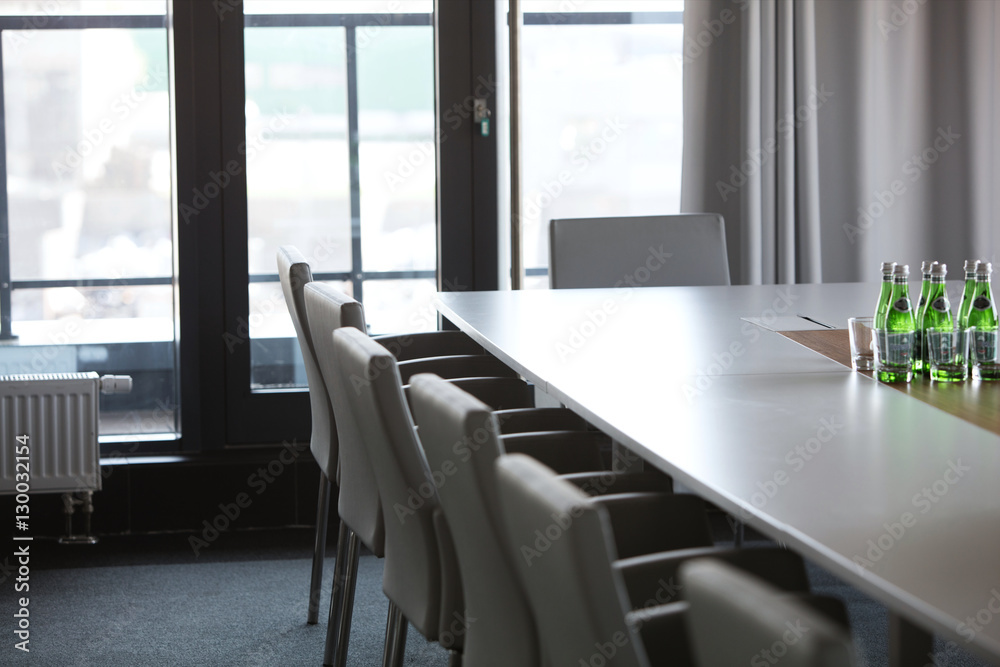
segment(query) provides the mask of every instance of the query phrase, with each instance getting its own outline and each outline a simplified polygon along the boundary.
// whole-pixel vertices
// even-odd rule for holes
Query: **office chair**
[[[768,663],[764,651],[771,651],[771,658],[780,659],[780,664],[789,667],[850,667],[855,665],[850,637],[843,624],[825,615],[815,597],[790,596],[758,578],[721,561],[710,559],[694,559],[682,564],[680,573],[683,595],[688,602],[688,632],[697,664],[703,666]]]
[[[483,402],[455,385],[434,375],[424,374],[412,378],[410,401],[429,469],[439,474],[438,498],[452,535],[462,579],[465,604],[468,615],[478,620],[467,629],[464,639],[463,660],[466,667],[538,667],[542,662],[532,614],[519,580],[502,528],[494,471],[495,460],[503,454],[507,439],[501,435],[497,415]],[[585,431],[566,434],[526,433],[517,437],[519,450],[544,461],[559,473],[602,464],[600,453],[604,443],[589,440]],[[657,472],[630,472],[626,469],[599,472],[593,467],[589,471],[562,476],[592,493],[662,491],[669,488],[669,478]]]
[[[550,286],[555,289],[660,286],[729,285],[730,278],[723,217],[717,214],[701,213],[659,216],[556,219],[550,222],[549,272]]]
[[[714,548],[701,537],[696,513],[680,504],[670,507],[679,496],[646,493],[613,495],[590,498],[534,459],[514,454],[501,457],[496,461],[496,485],[507,542],[536,621],[538,634],[548,665],[589,664],[592,657],[607,665],[647,667],[660,664],[695,665],[685,629],[685,605],[672,590],[663,590],[663,582],[674,583],[678,566],[691,558],[709,555],[731,561],[790,590],[806,591],[808,584],[801,558],[780,549],[736,550]],[[650,548],[669,549],[656,553],[639,553]],[[689,548],[677,545],[692,542]]]
[[[331,480],[335,478],[339,459],[337,433],[330,400],[319,367],[305,308],[304,287],[313,280],[310,265],[294,246],[282,246],[277,253],[278,273],[285,301],[293,323],[305,366],[311,407],[311,429],[310,450],[320,469],[320,479],[316,526],[312,563],[307,624],[317,624],[322,581],[322,573],[326,542],[331,488]]]
[[[338,510],[341,520],[324,660],[325,665],[344,666],[347,657],[360,545],[364,544],[377,558],[384,555],[385,525],[377,485],[368,455],[362,442],[356,416],[347,400],[348,394],[357,390],[357,378],[345,385],[334,368],[333,332],[344,326],[366,331],[362,305],[328,284],[311,282],[304,289],[305,309],[320,368],[336,418],[339,448],[339,497]],[[486,396],[511,408],[505,428],[543,430],[547,419],[556,428],[571,427],[581,421],[565,409],[530,409],[534,394],[522,379],[508,377],[486,378],[474,377],[449,380],[481,391]],[[440,347],[449,348],[453,345],[465,354],[472,349],[452,332],[441,332],[441,345],[436,345],[434,334],[415,334],[374,338],[394,359],[404,357],[397,367],[407,367],[414,353],[433,355],[442,365],[442,370],[458,374],[450,358],[441,356]],[[472,362],[477,372],[484,370],[480,359]],[[509,391],[495,391],[490,383],[496,383]]]
[[[284,297],[296,334],[305,367],[310,400],[312,426],[311,431],[310,450],[320,469],[320,477],[307,618],[307,624],[317,624],[321,592],[322,574],[328,528],[331,486],[336,477],[339,462],[337,427],[330,400],[320,368],[305,305],[305,286],[313,281],[310,264],[295,246],[281,246],[277,252],[278,273]],[[450,377],[469,376],[493,376],[516,377],[513,371],[492,356],[486,354],[481,346],[463,333],[455,331],[441,331],[382,336],[377,339],[401,361],[406,376],[429,369]],[[512,414],[507,421],[512,431],[535,429],[538,422],[547,421],[551,428],[586,428],[585,422],[568,410],[548,409],[542,411],[525,411]],[[344,295],[343,306],[352,308],[351,326],[358,326],[364,331],[364,316],[359,303]],[[425,358],[433,358],[429,365]]]

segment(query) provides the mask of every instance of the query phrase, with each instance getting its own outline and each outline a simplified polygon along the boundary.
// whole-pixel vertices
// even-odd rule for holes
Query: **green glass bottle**
[[[914,334],[916,323],[908,288],[909,266],[896,264],[892,275],[893,281],[890,296],[891,305],[886,313],[884,330],[880,335],[880,345],[884,357],[876,375],[880,381],[893,383],[900,382],[908,382],[912,379]]]
[[[974,296],[968,317],[968,326],[984,330],[996,328],[998,324],[998,314],[996,304],[993,299],[990,278],[992,271],[992,264],[988,262],[980,262],[977,268]]]
[[[959,306],[958,316],[959,328],[966,329],[969,325],[968,321],[976,288],[976,277],[979,260],[966,260],[964,267],[965,275],[965,283],[962,300]]]
[[[878,300],[873,322],[873,329],[884,329],[885,325],[885,317],[890,305],[890,298],[892,286],[893,272],[896,266],[896,262],[885,262],[881,264],[882,280],[882,284],[880,294]]]
[[[970,356],[977,355],[986,362],[975,366],[973,376],[979,379],[993,381],[1000,380],[1000,365],[995,363],[998,340],[998,315],[996,303],[993,298],[990,280],[993,265],[983,261],[977,268],[976,287],[968,320],[969,327],[974,327],[971,343],[974,349]]]
[[[934,263],[931,278],[931,285],[922,319],[918,324],[923,330],[922,340],[924,344],[921,351],[924,356],[922,368],[924,374],[937,381],[954,381],[966,379],[965,358],[960,359],[957,367],[939,367],[932,372],[930,366],[931,347],[927,333],[931,331],[941,331],[948,332],[949,340],[954,329],[954,322],[946,286],[947,264]]]
[[[919,303],[916,308],[916,319],[914,365],[914,372],[920,374],[927,374],[928,370],[925,366],[926,352],[923,337],[924,328],[922,322],[927,305],[931,282],[931,274],[933,266],[938,263],[924,260],[921,267],[922,281]]]

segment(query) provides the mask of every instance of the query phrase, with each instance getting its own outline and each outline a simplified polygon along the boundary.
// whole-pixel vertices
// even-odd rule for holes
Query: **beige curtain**
[[[948,262],[953,278],[967,257],[996,260],[996,244],[1000,237],[1000,174],[996,159],[1000,152],[1000,47],[1000,3],[989,0],[688,0],[685,6],[685,121],[682,210],[719,212],[725,216],[733,282],[762,283],[875,280],[880,261],[909,262],[912,272],[924,258]]]

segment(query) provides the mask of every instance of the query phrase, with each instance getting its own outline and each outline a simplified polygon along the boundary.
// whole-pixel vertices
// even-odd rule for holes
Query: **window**
[[[3,65],[0,86],[5,133],[0,142],[0,161],[5,167],[0,190],[0,374],[92,371],[133,376],[133,393],[102,399],[102,434],[176,433],[175,332],[171,207],[170,102],[165,0],[56,2],[41,0],[0,4],[0,44]]]
[[[527,288],[547,287],[548,223],[553,218],[667,214],[680,212],[682,128],[682,0],[523,0],[524,22],[522,42],[522,205],[523,252]]]
[[[295,244],[310,262],[316,279],[330,281],[365,304],[367,320],[373,334],[435,328],[436,319],[419,316],[436,290],[435,182],[433,36],[431,2],[299,2],[251,0],[245,3],[245,25],[249,297],[248,327],[251,339],[252,386],[258,389],[304,386],[306,376],[275,271],[275,252],[281,244]]]

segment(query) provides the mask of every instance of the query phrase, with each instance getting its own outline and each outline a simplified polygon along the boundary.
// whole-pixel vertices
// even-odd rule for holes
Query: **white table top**
[[[986,656],[1000,659],[1000,437],[852,371],[742,317],[779,330],[820,325],[791,326],[798,313],[843,329],[849,316],[869,314],[878,294],[878,284],[815,285],[449,293],[438,294],[438,308],[450,320],[537,385],[692,490],[870,594],[910,621]]]

